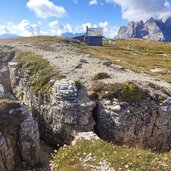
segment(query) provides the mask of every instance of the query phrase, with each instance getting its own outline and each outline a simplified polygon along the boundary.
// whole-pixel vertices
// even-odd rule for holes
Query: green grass
[[[135,83],[131,82],[120,83],[108,84],[103,83],[105,82],[100,81],[99,82],[95,82],[90,89],[90,91],[93,93],[88,96],[92,99],[95,99],[93,98],[98,97],[100,99],[107,99],[111,100],[115,98],[116,98],[120,101],[132,102],[136,102],[140,100],[144,97],[145,93],[145,92],[138,87]]]
[[[114,46],[112,46],[106,41],[104,42],[104,46],[101,47],[95,46],[80,45],[81,51],[92,54],[99,58],[106,59],[107,59],[112,63],[122,65],[123,67],[131,69],[137,72],[144,72],[150,74],[155,77],[163,79],[169,82],[171,82],[171,77],[169,73],[153,73],[150,71],[156,67],[166,69],[166,72],[167,71],[171,70],[171,43],[152,42],[148,42],[143,40],[116,40]]]
[[[162,154],[158,154],[153,152],[136,148],[121,147],[114,145],[108,143],[101,140],[99,140],[95,142],[85,141],[79,141],[73,146],[72,146],[65,148],[61,148],[55,156],[52,163],[54,167],[54,171],[90,171],[90,167],[84,167],[82,161],[81,163],[80,158],[85,159],[90,152],[95,159],[88,162],[91,165],[96,166],[98,165],[100,161],[106,161],[111,164],[111,168],[112,167],[116,170],[129,171],[127,170],[136,171],[170,171],[171,169],[171,154],[170,152]]]
[[[91,80],[100,80],[110,78],[110,75],[106,73],[102,72],[101,73],[97,73],[97,74],[93,76]]]
[[[14,60],[15,61],[19,62],[19,64],[22,69],[22,73],[23,75],[27,73],[25,72],[28,72],[30,76],[29,79],[30,86],[31,86],[34,93],[50,93],[52,85],[50,82],[51,79],[55,79],[55,80],[64,78],[61,74],[55,71],[54,70],[52,66],[50,65],[48,61],[44,59],[40,56],[29,52],[18,52]]]

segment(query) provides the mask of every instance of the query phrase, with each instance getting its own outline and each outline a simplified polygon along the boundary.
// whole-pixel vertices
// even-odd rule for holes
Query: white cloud
[[[73,29],[71,25],[69,24],[63,24],[56,20],[54,21],[50,23],[49,22],[49,26],[51,29],[51,33],[54,35],[60,36],[64,33],[69,32],[73,32]]]
[[[89,22],[81,24],[82,25],[76,25],[78,26],[74,27],[69,24],[63,24],[56,20],[54,21],[50,23],[49,22],[49,26],[51,30],[51,34],[55,35],[60,36],[64,33],[70,32],[71,33],[85,33],[86,29],[86,26],[91,27],[97,28],[98,27],[102,27],[104,32],[104,36],[110,38],[112,38],[117,34],[118,28],[110,25],[107,21],[98,23],[99,24],[93,24]]]
[[[108,38],[114,38],[114,36],[116,36],[118,31],[118,27],[112,26],[106,21],[105,22],[101,22],[97,25],[102,28],[103,28],[104,36]]]
[[[98,1],[96,0],[90,0],[89,4],[92,5],[98,5]]]
[[[29,1],[26,5],[29,9],[33,10],[38,17],[45,19],[51,17],[62,17],[66,16],[66,10],[61,6],[57,6],[52,2],[48,0],[29,0]]]
[[[3,26],[0,26],[0,35],[3,34],[13,34],[25,37],[40,35],[55,35],[60,36],[65,33],[85,33],[86,29],[86,26],[91,27],[97,28],[98,27],[102,27],[104,32],[104,36],[109,38],[113,38],[116,35],[118,28],[111,25],[106,21],[95,24],[89,23],[91,22],[84,23],[80,25],[75,26],[75,27],[70,24],[63,24],[56,20],[51,22],[48,24],[49,28],[49,30],[42,31],[40,28],[43,24],[39,22],[37,23],[39,24],[33,24],[28,21],[28,20],[25,19],[20,22],[21,23],[15,24],[17,23],[10,22]]]
[[[122,17],[125,19],[138,21],[136,20],[144,20],[144,21],[152,17],[156,18],[157,19],[165,19],[171,16],[171,6],[169,2],[170,1],[164,0],[127,0],[106,0],[106,2],[117,4],[120,6],[121,6],[122,12]]]
[[[36,24],[32,24],[27,20],[23,19],[25,20],[23,20],[18,24],[16,24],[12,22],[7,23],[5,26],[0,26],[0,34],[13,34],[26,37],[29,36],[39,35],[42,34],[38,25]]]
[[[85,23],[84,23],[75,27],[74,32],[77,33],[84,33],[86,30],[86,26],[90,27],[88,28],[93,27],[98,27],[97,24],[93,24],[89,22]]]

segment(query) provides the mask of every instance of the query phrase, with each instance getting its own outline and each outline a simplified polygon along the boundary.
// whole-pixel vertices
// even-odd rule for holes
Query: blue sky
[[[105,36],[113,38],[116,34],[118,29],[120,25],[126,25],[129,21],[146,20],[151,17],[164,20],[171,15],[171,0],[106,0],[0,0],[0,34],[10,33],[15,34],[22,36],[30,36],[44,34],[61,36],[60,35],[66,32],[84,32],[86,25],[93,27],[103,27]]]

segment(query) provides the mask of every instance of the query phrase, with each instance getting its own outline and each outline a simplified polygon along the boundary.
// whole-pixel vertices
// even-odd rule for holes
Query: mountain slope
[[[8,39],[15,38],[19,38],[20,36],[13,34],[2,34],[1,36],[0,34],[0,39]]]
[[[164,22],[161,20],[156,20],[153,18],[151,18],[145,22],[141,21],[135,22],[133,21],[129,23],[128,22],[128,26],[121,26],[116,37],[116,39],[122,39],[135,38],[139,38],[148,40],[166,42],[170,42],[171,40],[171,33],[170,35],[171,29],[171,18],[169,18]]]

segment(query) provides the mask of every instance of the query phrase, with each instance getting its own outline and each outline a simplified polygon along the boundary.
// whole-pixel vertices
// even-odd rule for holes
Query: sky
[[[152,17],[156,19],[162,19],[164,20],[170,16],[171,16],[171,0],[0,0],[0,34],[13,34],[21,36],[49,35],[55,35],[60,36],[65,33],[69,32],[74,33],[84,33],[86,26],[93,27],[102,27],[104,31],[104,36],[109,38],[113,38],[117,33],[119,27],[123,25],[127,25],[128,21],[136,21],[141,20],[145,21]]]

